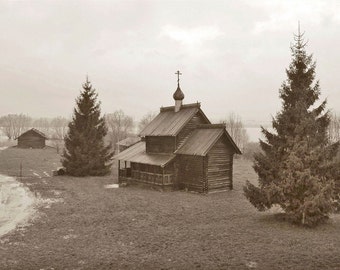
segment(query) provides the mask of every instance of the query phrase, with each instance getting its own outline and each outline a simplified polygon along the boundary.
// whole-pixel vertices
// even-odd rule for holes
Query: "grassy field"
[[[247,202],[242,193],[242,186],[246,180],[256,181],[256,177],[250,162],[239,159],[235,161],[234,174],[234,190],[222,193],[203,195],[181,192],[161,192],[133,187],[114,189],[105,189],[104,185],[117,181],[112,176],[79,178],[71,177],[47,177],[44,172],[49,172],[57,166],[60,158],[53,149],[35,150],[23,150],[11,148],[0,151],[0,173],[15,175],[20,162],[24,164],[22,181],[38,196],[47,201],[56,201],[52,204],[41,204],[38,215],[30,225],[0,238],[0,269],[340,269],[340,218],[337,214],[327,223],[313,229],[297,227],[284,222],[279,214],[272,213],[259,213]]]

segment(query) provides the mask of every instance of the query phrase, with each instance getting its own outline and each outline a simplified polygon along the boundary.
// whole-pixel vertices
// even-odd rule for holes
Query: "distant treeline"
[[[51,140],[62,140],[67,133],[68,129],[68,124],[70,120],[64,117],[44,118],[46,117],[34,118],[24,114],[10,114],[0,117],[0,126],[4,135],[9,139],[15,139],[22,133],[31,128],[35,128],[44,133]],[[153,112],[150,112],[144,115],[139,121],[135,121],[132,117],[126,114],[121,109],[105,115],[106,124],[108,129],[108,133],[106,141],[110,142],[115,147],[118,142],[130,136],[135,136],[156,117],[157,113]],[[238,115],[231,113],[228,118],[220,121],[225,123],[228,131],[236,143],[242,150],[248,141],[248,136],[246,130],[243,125],[241,119]]]
[[[35,128],[42,132],[50,139],[62,139],[66,135],[68,123],[69,123],[69,119],[60,116],[53,118],[33,118],[27,115],[23,114],[8,114],[0,117],[0,126],[5,136],[9,139],[15,139],[21,134],[27,130],[31,128]]]
[[[4,116],[0,116],[0,126],[3,133],[9,139],[15,139],[22,133],[31,128],[35,128],[44,133],[51,140],[63,140],[64,136],[67,134],[68,126],[70,119],[60,116],[52,118],[48,118],[42,117],[38,118],[34,118],[24,114],[9,114]],[[116,112],[106,114],[105,118],[108,129],[107,141],[111,143],[115,147],[116,143],[130,136],[135,136],[158,115],[154,112],[150,112],[144,115],[139,121],[135,121],[132,117],[126,114],[121,110],[114,111]],[[247,148],[249,140],[249,136],[245,127],[240,117],[236,113],[231,113],[227,118],[220,121],[225,123],[227,130],[241,150],[243,152],[248,150],[244,149]],[[328,132],[330,141],[335,142],[340,140],[340,117],[333,113],[331,116],[331,121]]]
[[[35,128],[42,132],[47,136],[49,140],[59,141],[63,140],[68,130],[68,126],[70,119],[60,116],[52,118],[48,118],[44,117],[34,118],[22,113],[20,114],[11,114],[0,116],[0,127],[3,134],[10,140],[14,140],[24,132],[32,128]],[[139,122],[135,122],[131,116],[127,115],[121,110],[118,110],[113,113],[109,113],[105,115],[106,124],[108,129],[107,141],[111,143],[114,147],[117,142],[131,136],[136,136],[135,134],[142,130],[157,114],[152,112],[145,114]]]

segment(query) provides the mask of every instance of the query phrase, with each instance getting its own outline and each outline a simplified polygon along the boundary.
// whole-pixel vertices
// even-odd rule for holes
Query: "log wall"
[[[177,174],[177,184],[180,189],[186,188],[189,190],[199,192],[205,192],[205,169],[207,165],[207,160],[205,157],[199,156],[182,155],[178,155],[176,159],[175,170],[175,174]]]
[[[146,152],[149,153],[173,153],[175,150],[175,137],[167,136],[146,136]]]
[[[33,133],[27,133],[29,134],[24,134],[18,138],[18,147],[21,148],[44,148],[45,146],[45,138],[43,138]]]
[[[207,183],[208,187],[208,192],[220,191],[230,189],[233,187],[232,181],[233,153],[232,149],[224,139],[220,138],[208,153]]]

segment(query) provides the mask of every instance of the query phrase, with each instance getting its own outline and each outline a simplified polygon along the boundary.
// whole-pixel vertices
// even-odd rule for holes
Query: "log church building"
[[[178,71],[177,89],[173,95],[175,106],[160,107],[160,113],[139,134],[141,140],[116,156],[119,166],[118,178],[120,184],[142,183],[166,190],[179,189],[185,189],[202,193],[208,193],[233,189],[233,154],[241,154],[241,152],[227,131],[224,124],[212,124],[201,109],[201,103],[183,104],[184,95],[179,84],[179,78],[180,72]]]

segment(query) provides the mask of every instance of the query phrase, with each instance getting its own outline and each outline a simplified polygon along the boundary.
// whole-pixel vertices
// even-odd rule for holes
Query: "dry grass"
[[[6,140],[0,139],[0,148],[7,147],[11,147],[16,145],[18,143],[14,140]],[[1,130],[0,133],[1,135]]]
[[[41,177],[48,176],[45,174],[51,175],[52,170],[57,168],[61,166],[60,161],[61,157],[57,154],[56,149],[51,147],[47,147],[44,149],[21,149],[14,146],[1,151],[0,152],[0,173],[5,174],[11,176],[21,176],[25,178],[30,177]]]
[[[114,182],[112,176],[79,178],[71,177],[28,177],[21,180],[43,198],[58,199],[62,198],[64,202],[54,203],[48,208],[41,207],[39,217],[34,220],[32,225],[3,237],[0,241],[0,269],[163,269],[340,269],[340,219],[337,214],[328,223],[311,230],[293,226],[282,221],[279,215],[271,213],[259,213],[248,203],[242,194],[242,186],[247,179],[253,181],[257,178],[248,161],[236,160],[234,169],[235,189],[229,192],[212,194],[207,196],[182,192],[161,192],[133,187],[114,189],[104,189],[103,185]],[[53,160],[60,159],[56,155],[52,158],[53,153],[41,152],[36,155],[32,152],[44,150],[23,150],[30,152],[31,164],[36,171],[53,169]],[[6,159],[8,164],[16,164],[17,149],[7,149],[0,153],[0,164]],[[0,172],[5,173],[9,170],[1,165]],[[47,159],[46,164],[40,160],[45,153]],[[39,158],[39,162],[33,162],[33,157]]]

